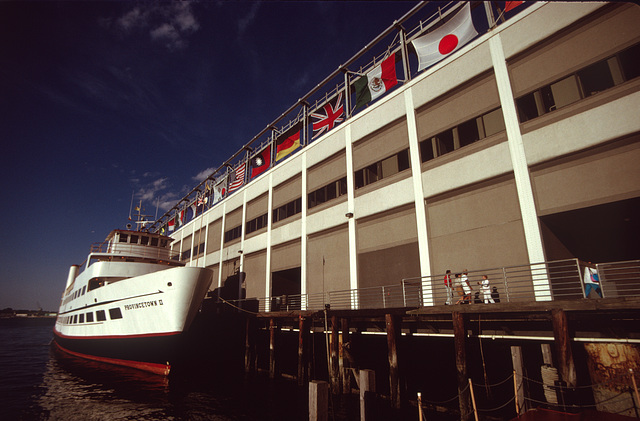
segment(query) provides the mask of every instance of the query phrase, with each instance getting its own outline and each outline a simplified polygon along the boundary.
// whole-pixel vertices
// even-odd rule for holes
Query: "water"
[[[59,354],[50,347],[54,320],[36,319],[0,319],[0,420],[218,420],[294,420],[307,419],[307,390],[288,380],[272,381],[259,376],[247,381],[240,375],[218,372],[213,364],[198,365],[173,372],[169,379],[130,369],[96,363]],[[344,412],[334,419],[351,419]]]

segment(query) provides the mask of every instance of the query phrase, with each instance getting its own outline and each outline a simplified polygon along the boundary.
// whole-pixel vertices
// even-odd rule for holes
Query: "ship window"
[[[79,315],[79,323],[84,323],[84,315],[85,317],[84,313],[83,313]]]
[[[106,315],[104,310],[100,310],[96,311],[96,317],[97,321],[105,321],[106,319]]]
[[[151,240],[151,246],[158,246],[158,238],[154,237],[152,237]]]
[[[111,320],[120,319],[123,317],[121,311],[119,307],[117,308],[115,308],[109,309],[110,318]]]
[[[83,286],[81,295],[85,295],[86,291],[86,286]]]
[[[141,238],[141,242],[140,244],[144,245],[148,245],[149,243],[149,237],[145,236],[142,236]]]
[[[77,314],[73,316],[73,322],[71,323],[76,324],[77,324],[78,320],[78,316]]]
[[[127,234],[123,234],[121,233],[119,238],[119,242],[124,243],[126,243],[128,240],[128,236]]]
[[[93,313],[92,312],[88,312],[87,314],[86,312],[86,321],[89,323],[94,321]]]
[[[137,235],[131,235],[130,237],[130,241],[128,241],[132,244],[137,244],[138,242],[138,240],[139,236]]]
[[[166,239],[163,239],[162,241],[161,239],[160,246],[164,248],[166,247],[168,243]]]

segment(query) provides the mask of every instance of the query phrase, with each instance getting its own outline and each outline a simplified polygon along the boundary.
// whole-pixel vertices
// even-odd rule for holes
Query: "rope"
[[[476,383],[472,381],[472,382],[474,386],[483,387],[496,387],[501,385],[512,379],[513,375],[514,374],[511,374],[505,379],[504,380],[497,383],[488,385],[485,382],[485,385],[476,384]]]
[[[511,398],[505,403],[504,404],[499,406],[499,407],[488,409],[476,409],[480,412],[486,412],[497,411],[504,408],[505,407],[510,404],[515,400],[515,396],[514,396]]]
[[[438,402],[440,401],[433,401],[427,400],[423,398],[422,401],[425,402],[435,405],[441,405],[452,402],[455,400],[459,399],[459,396],[466,391],[469,387],[468,383],[457,395],[450,399],[444,401]]]
[[[242,311],[246,313],[256,315],[260,313],[258,312],[254,312],[247,310],[241,308],[229,302],[221,297],[218,297],[222,302],[238,310]]]

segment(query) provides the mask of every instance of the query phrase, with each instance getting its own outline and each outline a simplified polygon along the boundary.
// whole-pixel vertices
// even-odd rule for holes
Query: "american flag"
[[[335,101],[329,101],[315,112],[310,114],[313,121],[312,125],[313,131],[312,139],[317,137],[326,132],[330,131],[338,123],[343,122],[344,107],[342,101],[342,92],[341,90],[335,98]]]
[[[234,171],[231,172],[231,176],[228,188],[228,191],[231,192],[239,188],[244,184],[246,165],[246,163],[242,163],[241,165],[237,167]]]

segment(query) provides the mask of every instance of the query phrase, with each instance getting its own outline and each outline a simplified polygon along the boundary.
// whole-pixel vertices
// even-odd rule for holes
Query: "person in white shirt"
[[[495,300],[492,298],[491,293],[491,289],[487,274],[482,276],[481,287],[485,304],[491,303],[495,303]]]

